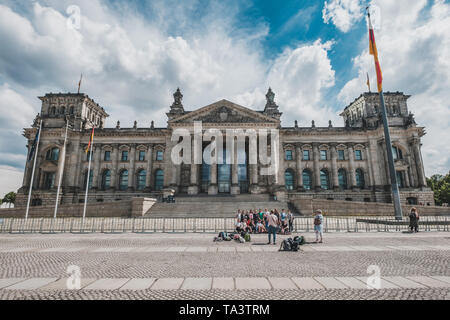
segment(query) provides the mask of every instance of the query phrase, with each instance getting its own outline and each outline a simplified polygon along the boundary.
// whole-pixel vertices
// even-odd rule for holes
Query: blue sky
[[[138,120],[138,126],[148,126],[153,119],[158,127],[166,124],[165,113],[172,100],[172,94],[178,86],[184,94],[183,105],[189,111],[224,98],[254,109],[264,109],[266,89],[271,86],[276,95],[275,99],[283,113],[283,125],[291,126],[296,118],[301,126],[309,126],[312,119],[320,126],[326,126],[331,119],[335,125],[344,125],[338,113],[350,102],[366,90],[366,71],[370,76],[373,88],[375,83],[372,57],[368,55],[368,41],[364,9],[369,2],[374,10],[377,42],[384,76],[384,91],[402,91],[413,96],[407,101],[419,124],[427,128],[422,149],[427,175],[449,172],[450,164],[449,130],[450,126],[450,36],[450,1],[438,0],[372,0],[268,1],[234,0],[225,1],[175,0],[132,1],[104,0],[0,0],[0,109],[0,175],[2,179],[0,194],[20,187],[26,154],[25,141],[21,134],[23,128],[29,126],[40,108],[38,97],[48,92],[75,92],[80,72],[84,74],[82,90],[107,109],[110,115],[106,126],[113,126],[120,119],[122,126],[131,127],[134,120]],[[69,28],[67,22],[71,15],[67,8],[75,5],[80,11],[80,27]]]

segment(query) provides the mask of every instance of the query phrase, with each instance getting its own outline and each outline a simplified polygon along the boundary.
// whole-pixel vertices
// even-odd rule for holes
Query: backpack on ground
[[[292,239],[290,238],[283,240],[280,246],[279,252],[280,251],[291,251],[292,247],[291,244]],[[289,241],[290,239],[291,241]]]
[[[233,237],[234,240],[238,240],[240,236],[239,234],[234,234]]]
[[[244,243],[247,241],[241,236],[239,236],[238,240],[240,243]]]
[[[304,236],[295,236],[293,240],[293,241],[298,243],[298,245],[302,245],[305,244],[305,240]]]
[[[246,242],[250,242],[251,241],[251,237],[249,233],[246,233],[244,237],[244,238]]]

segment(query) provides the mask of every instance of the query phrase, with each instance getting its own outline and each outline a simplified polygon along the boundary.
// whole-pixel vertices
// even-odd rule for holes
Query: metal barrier
[[[55,218],[30,218],[26,220],[22,218],[0,218],[0,233],[120,233],[218,233],[222,231],[230,232],[234,230],[235,218],[198,217],[178,218],[141,217],[137,218],[123,218],[89,217],[84,219],[77,217],[63,217],[54,219]],[[400,232],[409,230],[409,218],[397,222],[391,217],[383,217],[324,217],[323,232]],[[423,231],[450,231],[450,219],[446,216],[422,216],[419,221],[419,229]],[[293,227],[293,233],[314,231],[313,217],[295,217]]]

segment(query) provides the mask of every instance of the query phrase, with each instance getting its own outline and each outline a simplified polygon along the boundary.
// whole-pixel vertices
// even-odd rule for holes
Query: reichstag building
[[[176,196],[194,197],[203,194],[207,195],[268,194],[288,199],[293,196],[306,195],[321,199],[375,202],[391,202],[390,181],[385,143],[377,93],[363,93],[342,110],[343,126],[335,126],[331,122],[325,127],[316,127],[314,122],[306,124],[292,120],[292,126],[281,126],[282,109],[276,104],[272,90],[268,89],[264,110],[254,110],[226,100],[218,101],[192,111],[185,110],[182,101],[182,94],[179,89],[173,94],[174,102],[168,109],[166,127],[155,127],[152,120],[145,124],[135,122],[133,127],[121,127],[120,122],[114,127],[108,128],[103,125],[109,113],[87,95],[82,93],[50,93],[38,98],[42,101],[42,107],[32,126],[24,129],[29,153],[42,118],[43,124],[33,182],[31,178],[33,161],[27,161],[24,172],[23,185],[17,196],[16,207],[25,207],[30,184],[33,184],[32,205],[54,205],[60,174],[60,168],[64,165],[61,182],[61,203],[83,203],[86,185],[90,188],[88,202],[114,201],[140,196],[151,197],[161,195],[163,190],[172,189]],[[278,129],[279,135],[278,153],[279,159],[278,171],[271,175],[260,174],[264,164],[248,164],[248,141],[242,151],[247,161],[237,164],[175,164],[171,161],[172,133],[176,128],[184,128],[192,132],[195,121],[201,121],[204,130],[214,128],[224,131],[228,129]],[[425,133],[424,128],[417,125],[407,106],[408,95],[398,92],[385,93],[395,165],[402,203],[434,205],[433,194],[427,187],[421,150],[421,138]],[[95,129],[91,168],[88,174],[89,153],[85,152],[93,125]],[[69,122],[65,162],[62,157],[67,118]]]

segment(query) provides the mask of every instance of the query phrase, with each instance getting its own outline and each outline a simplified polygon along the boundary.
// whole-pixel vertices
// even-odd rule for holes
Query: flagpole
[[[86,184],[86,188],[85,195],[83,212],[82,223],[81,227],[83,227],[86,213],[87,204],[88,190],[89,188],[90,172],[92,157],[92,155],[94,139],[94,135],[92,133],[92,139],[89,152],[89,158],[87,175]]]
[[[61,156],[63,157],[62,159],[62,163],[59,174],[59,178],[57,192],[55,208],[54,213],[54,219],[56,219],[58,208],[59,201],[59,197],[64,170],[66,154],[66,146],[68,130],[69,122],[67,118],[66,119],[66,126],[64,143],[63,147],[63,151]]]
[[[34,151],[34,156],[32,172],[30,184],[28,197],[27,204],[25,219],[26,221],[28,218],[29,211],[31,196],[33,186],[35,170],[36,163],[38,152],[40,139],[42,126],[42,120],[41,118],[38,134],[38,138],[35,153]]]
[[[369,23],[369,34],[371,38],[370,42],[372,53],[370,53],[374,55],[378,86],[383,124],[386,148],[387,158],[388,156],[388,164],[390,176],[393,200],[395,215],[395,220],[402,220],[402,211],[399,191],[393,156],[392,146],[387,115],[384,96],[382,88],[382,82],[381,69],[379,65],[376,49],[374,36],[373,29],[370,18],[370,13],[367,7],[367,11]]]

